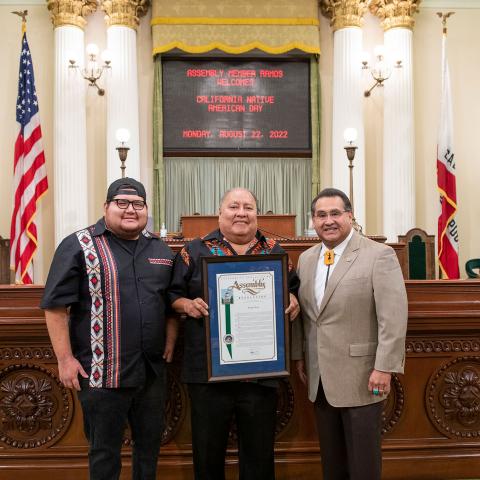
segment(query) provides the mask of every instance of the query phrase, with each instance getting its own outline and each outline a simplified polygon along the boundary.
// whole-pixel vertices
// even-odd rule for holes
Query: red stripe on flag
[[[45,163],[44,153],[41,150],[38,156],[37,156],[28,170],[24,171],[19,180],[14,193],[14,209],[12,214],[11,239],[15,239],[16,229],[16,223],[12,220],[17,217],[18,211],[22,208],[22,217],[28,217],[20,222],[22,227],[27,225],[29,219],[35,214],[36,208],[35,204],[38,196],[48,189],[48,184],[46,186],[37,185],[31,200],[27,205],[23,205],[22,198],[30,184],[32,183],[38,170],[42,168]],[[33,200],[33,206],[29,206]],[[17,168],[21,168],[19,164]]]
[[[24,155],[26,156],[30,152],[32,148],[37,142],[42,140],[42,133],[40,125],[38,125],[31,133],[31,135],[27,138],[25,138],[24,143]]]
[[[437,183],[438,187],[448,199],[455,203],[456,208],[456,179],[455,175],[451,173],[443,162],[437,160]]]
[[[40,179],[35,187],[35,192],[32,198],[21,210],[18,214],[20,218],[20,230],[13,254],[15,259],[16,271],[20,277],[20,280],[23,280],[27,269],[37,248],[37,231],[35,223],[33,222],[36,211],[36,203],[43,193],[47,191],[48,187],[47,177]],[[22,241],[21,243],[22,234],[27,235],[28,239],[22,250]],[[12,223],[16,222],[16,216]]]
[[[458,263],[458,257],[457,253],[450,242],[448,238],[444,237],[442,244],[442,250],[439,254],[439,264],[445,279],[458,279],[460,275]]]

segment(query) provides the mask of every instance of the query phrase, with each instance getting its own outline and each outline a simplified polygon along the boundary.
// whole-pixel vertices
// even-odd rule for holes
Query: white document
[[[252,362],[277,361],[276,317],[275,306],[274,271],[231,274],[216,274],[218,298],[218,319],[220,354],[220,364],[230,364]]]

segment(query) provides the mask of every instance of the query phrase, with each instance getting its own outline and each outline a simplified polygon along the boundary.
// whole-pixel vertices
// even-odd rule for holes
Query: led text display
[[[163,92],[164,150],[172,152],[193,150],[254,151],[307,151],[311,149],[309,70],[308,61],[290,61],[178,60],[164,59],[163,64]]]

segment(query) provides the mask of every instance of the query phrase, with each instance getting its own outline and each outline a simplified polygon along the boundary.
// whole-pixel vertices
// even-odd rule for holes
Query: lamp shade
[[[119,128],[121,129],[117,129],[116,134],[115,133],[116,138],[119,142],[124,143],[128,142],[130,138],[130,133],[128,129],[124,128]]]
[[[369,52],[365,51],[363,51],[361,55],[361,62],[365,64],[369,64],[370,62],[371,57]]]
[[[358,133],[356,129],[352,127],[348,127],[350,128],[346,128],[343,134],[343,135],[345,142],[349,143],[350,144],[354,143],[357,139],[358,135]]]
[[[384,45],[377,45],[374,49],[374,53],[375,57],[384,57],[386,53],[386,49]]]
[[[102,52],[101,57],[104,63],[110,63],[112,59],[112,54],[110,50],[107,49]]]
[[[90,55],[97,56],[99,52],[99,48],[96,44],[92,43],[91,43],[86,46],[86,52],[90,57]]]

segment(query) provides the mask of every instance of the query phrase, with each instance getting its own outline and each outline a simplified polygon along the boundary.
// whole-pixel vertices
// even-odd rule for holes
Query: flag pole
[[[447,36],[447,20],[450,16],[454,14],[456,12],[436,12],[436,15],[441,19],[443,28],[442,31],[442,35],[445,39]],[[439,264],[438,271],[438,278],[441,279],[443,278],[443,272],[441,267]],[[443,46],[442,44],[442,64],[443,62]],[[442,81],[443,83],[443,79],[442,77]],[[442,68],[443,70],[443,65]],[[443,89],[443,84],[442,87]]]
[[[26,18],[28,14],[28,10],[24,10],[22,11],[13,11],[10,13],[20,16],[22,19],[22,33],[23,35],[26,31],[26,24],[27,20]]]
[[[446,36],[447,34],[447,19],[452,15],[456,13],[452,11],[449,12],[444,13],[442,12],[437,12],[436,15],[442,20],[443,30],[443,35]]]
[[[20,17],[21,17],[22,21],[22,29],[21,27],[22,34],[22,38],[26,31],[26,24],[27,20],[28,10],[25,10],[21,11],[12,11],[11,13]],[[15,276],[16,278],[16,266],[11,266],[10,268],[14,273],[15,271]],[[18,283],[17,279],[15,278],[15,283]],[[33,258],[32,260],[32,268],[33,266]],[[10,238],[11,242],[14,240]]]
[[[440,196],[441,211],[438,220],[438,245],[437,254],[440,279],[459,279],[458,254],[458,231],[455,217],[457,208],[454,152],[452,134],[452,117],[451,96],[448,63],[446,55],[447,19],[456,12],[435,12],[442,23],[442,75],[440,124],[438,133],[437,146],[437,186]]]
[[[48,189],[48,184],[37,96],[31,54],[27,39],[26,25],[28,10],[10,12],[22,18],[22,33],[18,82],[18,93],[16,101],[16,119],[18,130],[14,145],[13,206],[10,235],[10,265],[15,274],[15,284],[33,284],[33,258],[38,246],[38,236],[35,218],[37,211],[37,203]]]

